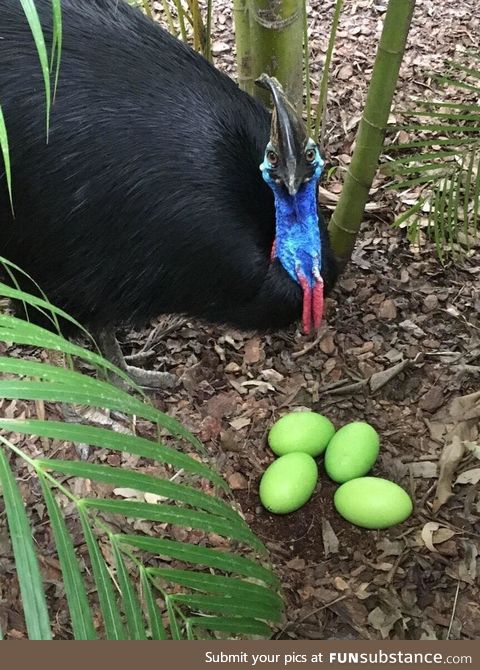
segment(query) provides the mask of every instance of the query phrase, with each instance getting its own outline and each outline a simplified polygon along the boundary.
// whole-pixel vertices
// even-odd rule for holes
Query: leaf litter
[[[274,567],[284,583],[287,619],[274,636],[304,639],[435,639],[480,637],[480,596],[478,582],[480,527],[479,467],[480,449],[480,392],[479,263],[470,257],[461,265],[440,268],[429,245],[418,248],[408,242],[403,231],[388,226],[399,201],[395,192],[384,192],[380,175],[376,180],[353,259],[327,303],[326,326],[313,341],[302,336],[295,328],[267,337],[214,327],[175,317],[158,319],[153,330],[123,333],[124,352],[135,356],[150,353],[149,365],[167,367],[182,382],[172,395],[154,395],[154,402],[203,439],[220,472],[230,484],[244,516],[269,549]],[[301,510],[285,517],[274,517],[260,506],[257,482],[273,457],[265,441],[270,425],[285,412],[303,408],[320,411],[339,426],[356,419],[371,422],[381,435],[381,454],[372,474],[397,481],[411,494],[416,507],[409,521],[385,531],[365,531],[350,525],[337,515],[331,502],[336,488],[319,463],[321,486]],[[372,65],[384,7],[369,0],[346,1],[333,61],[326,140],[326,159],[337,168],[320,188],[320,201],[327,210],[334,207],[341,189],[341,173],[348,165]],[[418,0],[397,94],[397,103],[422,95],[429,84],[424,72],[442,64],[444,56],[454,56],[457,45],[475,46],[476,1],[470,0],[442,3]],[[71,638],[64,592],[39,488],[23,463],[14,463],[34,525],[45,578],[52,586],[48,591],[56,638]],[[0,624],[8,638],[19,639],[26,635],[10,544],[0,517]],[[234,76],[231,3],[221,0],[215,3],[214,52],[217,65]],[[334,0],[324,0],[311,6],[310,25],[314,97],[325,54],[325,27],[331,19]],[[171,478],[169,469],[147,464],[132,455],[100,452],[98,462]],[[147,534],[163,535],[198,543],[203,539],[197,531],[140,521],[134,526]],[[0,399],[0,414],[18,418],[35,417],[34,403]],[[123,418],[88,414],[85,421],[126,433],[133,429]],[[12,441],[36,456],[45,452],[44,441],[13,434]],[[71,458],[71,445],[55,442],[48,446],[55,458]],[[85,556],[82,533],[71,520],[74,543]],[[39,409],[52,419],[62,418],[58,407],[48,403]],[[135,427],[137,434],[155,436],[146,422],[139,421]],[[121,497],[135,497],[137,492],[120,488],[115,491]],[[11,346],[7,355],[24,356],[26,351]],[[102,494],[101,485],[91,484],[89,494]],[[220,548],[228,545],[222,537],[210,537]],[[31,348],[26,355],[39,356]]]

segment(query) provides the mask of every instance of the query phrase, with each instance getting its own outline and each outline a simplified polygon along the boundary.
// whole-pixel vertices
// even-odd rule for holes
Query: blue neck
[[[316,192],[319,175],[315,174],[311,180],[303,184],[295,196],[289,195],[284,187],[270,180],[266,181],[274,192],[276,215],[276,255],[293,280],[298,283],[298,269],[302,271],[311,287],[315,283],[313,268],[321,269],[321,243],[317,205]]]

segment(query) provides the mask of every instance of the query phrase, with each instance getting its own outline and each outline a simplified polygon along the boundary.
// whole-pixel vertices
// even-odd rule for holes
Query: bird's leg
[[[138,386],[146,388],[163,390],[174,388],[177,382],[177,378],[173,374],[166,372],[145,370],[134,366],[127,365],[113,329],[101,329],[96,332],[96,340],[102,352],[108,360],[128,375]],[[125,382],[115,375],[111,375],[110,380],[118,386],[125,387]]]

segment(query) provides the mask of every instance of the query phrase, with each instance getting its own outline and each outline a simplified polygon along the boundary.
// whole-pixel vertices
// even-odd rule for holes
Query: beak
[[[273,107],[270,137],[270,144],[278,155],[279,161],[275,171],[276,176],[285,186],[288,192],[292,197],[296,194],[306,175],[304,153],[308,138],[306,128],[302,118],[287,98],[280,83],[273,77],[263,74],[256,81],[257,85],[271,92],[273,103]]]
[[[287,180],[284,182],[287,190],[290,196],[295,196],[298,191],[301,184],[296,177],[296,165],[291,167],[287,174],[288,174]]]

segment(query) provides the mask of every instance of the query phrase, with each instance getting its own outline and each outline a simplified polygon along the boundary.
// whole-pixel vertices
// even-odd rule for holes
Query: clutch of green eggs
[[[260,498],[263,505],[273,513],[283,514],[295,511],[308,501],[314,491],[317,479],[317,468],[313,458],[325,452],[325,470],[332,480],[341,484],[334,497],[334,505],[338,513],[349,522],[364,528],[387,528],[404,521],[412,513],[412,502],[407,493],[398,485],[383,479],[364,476],[371,470],[378,456],[380,440],[374,428],[365,422],[350,422],[336,432],[331,421],[318,413],[301,411],[285,415],[273,425],[268,436],[268,442],[273,452],[281,457],[267,468],[260,485]]]

